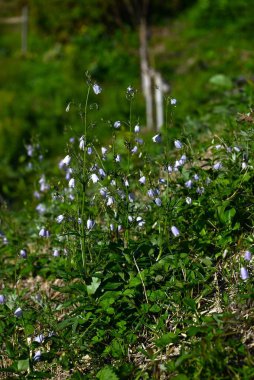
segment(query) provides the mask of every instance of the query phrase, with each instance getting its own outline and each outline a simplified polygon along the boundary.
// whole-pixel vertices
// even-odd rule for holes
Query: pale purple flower
[[[115,123],[114,121],[114,128],[116,129],[120,128],[121,124],[121,122],[120,121],[116,121]]]
[[[158,182],[161,184],[165,184],[167,181],[163,178],[159,178]]]
[[[216,150],[220,150],[222,147],[222,145],[221,144],[217,144],[215,147]]]
[[[153,198],[155,195],[155,193],[153,189],[149,189],[147,192],[147,195],[151,198]]]
[[[140,183],[144,185],[146,181],[146,177],[144,176],[142,176],[139,180]]]
[[[113,232],[115,228],[113,223],[111,223],[110,226],[110,231],[112,231]]]
[[[40,187],[40,191],[43,192],[47,191],[49,188],[49,186],[46,182],[45,175],[42,175],[42,176],[39,181]]]
[[[101,196],[105,198],[107,195],[108,190],[106,189],[108,188],[104,187],[99,190],[99,191],[101,195]]]
[[[92,147],[88,147],[87,150],[87,154],[90,155],[93,153]]]
[[[102,90],[102,89],[96,82],[93,86],[93,90],[96,95],[100,94]]]
[[[21,308],[19,306],[14,312],[14,316],[18,318],[22,316],[23,312]]]
[[[129,183],[128,179],[124,179],[124,185],[125,187],[129,187]]]
[[[27,154],[30,158],[31,157],[33,156],[34,148],[32,145],[26,145],[25,148],[26,146]]]
[[[242,171],[243,170],[247,169],[248,166],[246,162],[244,161],[243,160],[241,167],[242,167]]]
[[[222,166],[221,162],[219,162],[215,164],[213,166],[214,171],[215,170],[219,170],[223,167]]]
[[[142,226],[146,223],[145,222],[142,218],[143,217],[138,216],[136,219],[136,221],[139,227],[144,227]]]
[[[93,183],[97,183],[99,180],[99,176],[98,178],[97,174],[93,173],[90,177],[90,179],[91,179]]]
[[[75,137],[70,137],[69,140],[69,141],[72,145],[75,141]]]
[[[65,179],[69,181],[72,175],[73,171],[73,169],[69,167],[70,168],[67,168],[66,172]]]
[[[117,162],[120,162],[121,161],[121,157],[118,153],[115,158],[116,163]]]
[[[50,234],[48,230],[44,228],[40,228],[42,229],[39,231],[39,236],[42,237],[48,238],[50,235]]]
[[[205,190],[204,187],[200,186],[202,187],[198,187],[196,191],[197,194],[202,195],[203,194]]]
[[[189,189],[192,188],[192,180],[189,180],[185,182],[185,187]]]
[[[106,176],[106,175],[105,171],[101,168],[99,168],[99,175],[103,178],[107,177]]]
[[[45,336],[43,334],[39,334],[39,335],[34,337],[33,341],[39,343],[43,343],[44,339],[45,341]]]
[[[5,302],[5,296],[1,294],[0,295],[0,304],[4,304]]]
[[[25,258],[23,259],[27,258],[27,250],[25,249],[21,249],[19,255],[20,253],[20,257]]]
[[[60,254],[60,253],[59,249],[54,249],[53,251],[53,255],[54,257],[58,257]]]
[[[141,145],[145,142],[144,141],[142,138],[135,138],[135,142]]]
[[[75,188],[75,180],[76,179],[72,178],[70,179],[68,184],[69,188]]]
[[[173,167],[170,165],[169,164],[167,170],[168,168],[168,173],[172,173],[173,171]]]
[[[139,125],[135,125],[134,130],[135,133],[139,133],[140,131],[140,126]]]
[[[116,182],[113,178],[110,183],[112,187],[113,186],[116,186]]]
[[[252,256],[251,252],[247,250],[246,252],[245,250],[244,259],[247,261],[251,261]]]
[[[171,105],[176,105],[177,101],[175,98],[172,98],[170,101]]]
[[[38,349],[35,353],[34,357],[33,355],[33,360],[36,362],[41,360],[42,354],[41,356],[41,351],[39,350]]]
[[[137,145],[136,147],[135,145],[131,150],[132,155],[133,154],[137,153],[138,149]]]
[[[36,199],[40,199],[41,197],[40,193],[38,191],[34,191],[33,195]]]
[[[152,141],[156,143],[160,143],[161,141],[161,136],[162,135],[158,134],[152,137]]]
[[[110,205],[114,204],[114,198],[111,196],[110,195],[107,199],[107,203],[105,204],[108,206],[112,206]]]
[[[196,182],[197,180],[198,182],[199,178],[198,174],[194,174],[193,178]]]
[[[84,151],[85,143],[85,137],[83,136],[82,135],[79,139],[79,149]]]
[[[107,148],[105,147],[101,147],[101,151],[103,156],[107,153]]]
[[[36,207],[36,211],[40,214],[44,214],[46,210],[46,206],[42,203],[39,203]]]
[[[133,218],[130,214],[128,217],[128,221],[131,222],[133,222]]]
[[[61,224],[64,219],[64,215],[60,214],[62,215],[57,216],[56,220],[58,224],[59,223],[60,225],[60,222]]]
[[[90,230],[94,227],[95,223],[94,221],[89,218],[87,221],[87,229]]]
[[[120,225],[117,226],[117,231],[120,232],[123,230],[122,226]]]
[[[189,197],[186,198],[186,202],[189,206],[192,202],[192,199]]]
[[[247,269],[245,267],[241,267],[240,271],[240,275],[242,279],[242,280],[246,280],[250,277],[249,276]]]
[[[65,156],[65,157],[62,161],[63,164],[67,166],[69,166],[71,159],[71,157],[72,156],[69,155]]]
[[[235,152],[239,153],[241,150],[238,146],[234,146],[233,148]]]
[[[155,198],[154,200],[155,204],[159,207],[161,206],[162,202],[160,198]]]
[[[181,149],[182,148],[182,144],[180,140],[175,140],[174,143],[176,149]]]
[[[180,234],[180,232],[176,226],[172,226],[171,229],[172,234],[176,237],[178,237]]]

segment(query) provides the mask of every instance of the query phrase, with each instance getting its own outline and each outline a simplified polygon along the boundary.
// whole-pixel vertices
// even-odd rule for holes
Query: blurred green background
[[[73,100],[78,104],[84,102],[86,90],[86,70],[102,87],[104,92],[97,98],[94,94],[90,102],[98,102],[101,111],[93,117],[99,121],[100,135],[105,140],[108,136],[107,121],[124,120],[128,119],[128,106],[125,97],[126,86],[133,85],[138,91],[133,111],[143,126],[145,122],[145,110],[140,81],[138,23],[142,5],[147,5],[147,23],[149,30],[149,57],[151,65],[160,72],[171,88],[170,95],[178,99],[173,134],[177,136],[182,126],[200,141],[226,128],[228,120],[238,112],[247,112],[252,106],[252,96],[254,72],[254,60],[253,37],[254,21],[252,13],[254,0],[155,0],[145,1],[125,0],[120,2],[116,0],[0,0],[0,196],[14,207],[19,206],[28,190],[27,179],[22,168],[26,160],[25,144],[36,138],[44,148],[50,166],[65,155],[66,130],[82,131],[82,124],[78,112],[64,112],[68,103]],[[27,48],[21,49],[21,24],[5,23],[8,19],[20,16],[25,6],[28,12]]]

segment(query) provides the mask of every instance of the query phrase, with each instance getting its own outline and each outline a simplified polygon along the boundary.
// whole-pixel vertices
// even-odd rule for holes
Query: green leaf
[[[97,290],[101,283],[101,280],[100,279],[96,277],[92,277],[92,282],[91,284],[87,286],[87,291],[88,295],[92,295],[95,294],[96,290]]]
[[[119,380],[119,379],[115,374],[112,368],[112,367],[107,366],[105,367],[97,373],[96,378],[100,380]]]
[[[24,360],[19,360],[17,363],[17,367],[18,371],[28,371],[30,367],[29,360],[30,359],[26,359]]]
[[[161,348],[164,347],[170,343],[176,341],[177,337],[177,335],[171,332],[170,332],[163,335],[158,339],[155,342],[156,346]]]
[[[232,88],[232,82],[230,78],[223,74],[217,74],[213,76],[209,79],[209,82],[217,87],[219,87],[223,88],[228,89]]]

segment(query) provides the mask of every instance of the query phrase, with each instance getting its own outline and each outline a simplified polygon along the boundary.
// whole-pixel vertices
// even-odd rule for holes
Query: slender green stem
[[[84,116],[83,120],[84,124],[84,149],[83,158],[82,179],[82,191],[81,212],[81,221],[80,228],[82,228],[82,231],[80,231],[80,240],[82,256],[82,262],[85,273],[86,275],[87,273],[87,266],[86,245],[86,235],[85,228],[86,230],[85,221],[85,214],[86,192],[86,185],[87,181],[86,174],[86,154],[87,134],[87,116],[88,102],[90,90],[90,86],[88,86],[88,88],[85,103]]]
[[[130,99],[129,116],[129,135],[128,144],[128,160],[127,175],[127,179],[129,178],[130,172],[130,160],[131,150],[130,152],[131,146],[131,142],[132,124],[132,99]],[[125,248],[127,248],[129,240],[129,218],[128,220],[129,212],[129,200],[128,187],[126,187],[126,195],[127,207],[126,226],[125,237],[124,242]]]

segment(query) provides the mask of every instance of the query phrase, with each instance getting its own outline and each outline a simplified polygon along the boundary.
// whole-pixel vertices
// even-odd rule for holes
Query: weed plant
[[[2,203],[0,252],[2,263],[0,274],[1,281],[0,312],[1,371],[8,378],[98,379],[103,380],[132,379],[248,379],[254,378],[253,345],[253,183],[254,176],[253,113],[249,112],[230,122],[232,133],[227,139],[217,136],[199,149],[195,148],[189,132],[183,129],[175,140],[171,135],[177,101],[170,97],[166,99],[166,123],[161,133],[151,135],[139,124],[139,120],[133,113],[136,91],[131,85],[126,89],[126,101],[129,107],[129,120],[113,120],[94,123],[92,116],[98,105],[91,102],[91,93],[100,98],[101,88],[87,73],[87,90],[84,103],[72,102],[67,105],[66,112],[79,112],[83,132],[70,128],[66,135],[68,141],[66,151],[59,162],[58,175],[49,178],[39,142],[32,142],[26,145],[27,154],[26,169],[29,187],[33,187],[33,199],[27,199],[24,210],[15,216]],[[103,128],[111,129],[111,141],[102,146],[99,138]]]

